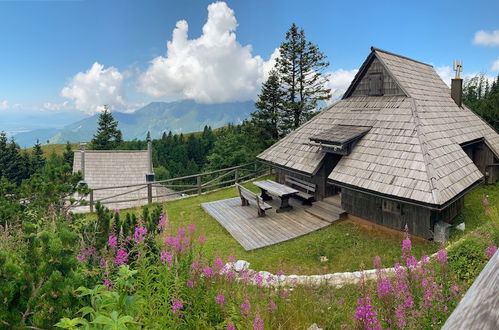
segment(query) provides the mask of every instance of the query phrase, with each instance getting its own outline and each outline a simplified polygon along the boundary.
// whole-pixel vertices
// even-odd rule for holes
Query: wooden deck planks
[[[304,211],[314,207],[301,205],[299,201],[290,200],[290,204],[294,207],[291,211],[279,213],[274,212],[278,208],[279,200],[275,199],[268,202],[272,205],[273,209],[268,210],[266,217],[257,217],[255,213],[256,205],[250,201],[250,206],[241,206],[241,201],[239,197],[201,204],[202,208],[223,226],[241,245],[246,250],[251,250],[275,244],[289,240],[323,228],[331,224],[330,223]],[[331,213],[332,219],[336,213]]]

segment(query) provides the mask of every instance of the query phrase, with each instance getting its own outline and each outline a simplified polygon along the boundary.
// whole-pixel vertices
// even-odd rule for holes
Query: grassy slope
[[[66,144],[62,144],[50,144],[42,145],[42,150],[45,156],[46,157],[47,157],[53,153],[58,154],[56,155],[61,155],[65,152],[66,148]],[[78,143],[71,143],[72,149],[77,151],[78,147]],[[27,148],[23,150],[25,150],[28,152],[32,152],[32,148]]]
[[[238,259],[243,259],[249,261],[254,269],[276,272],[282,270],[287,274],[312,274],[359,270],[360,268],[373,269],[372,260],[377,255],[381,256],[383,264],[391,266],[400,255],[400,250],[402,235],[391,233],[381,230],[368,229],[348,220],[337,222],[323,229],[292,240],[271,246],[251,251],[245,251],[219,223],[208,215],[199,205],[204,202],[236,197],[238,192],[232,187],[204,195],[171,202],[165,206],[170,220],[174,225],[185,226],[190,223],[195,223],[200,231],[206,235],[207,239],[205,251],[209,257],[219,256],[224,257],[231,255]],[[420,240],[414,240],[414,254],[419,257],[424,254],[430,254],[438,250],[439,245],[431,242]],[[256,192],[259,188],[247,182],[246,187]],[[324,263],[320,262],[320,256],[325,256],[330,260]],[[133,210],[139,215],[139,210]]]

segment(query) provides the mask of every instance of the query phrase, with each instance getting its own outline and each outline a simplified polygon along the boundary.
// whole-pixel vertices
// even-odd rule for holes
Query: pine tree
[[[327,79],[322,75],[324,70],[329,64],[326,60],[326,56],[320,51],[318,47],[310,42],[306,41],[304,30],[299,28],[293,23],[286,35],[286,41],[281,44],[280,49],[280,55],[276,62],[276,68],[282,81],[282,85],[286,94],[285,101],[285,110],[286,116],[283,117],[284,129],[294,129],[300,126],[304,122],[311,118],[317,107],[319,101],[328,100],[330,97],[330,89],[326,88]]]
[[[45,165],[45,159],[41,145],[38,139],[32,149],[31,162],[33,174],[43,169]]]
[[[255,108],[259,109],[251,114],[252,119],[256,126],[260,129],[263,134],[268,135],[273,141],[277,141],[280,136],[281,121],[280,119],[283,114],[285,109],[284,105],[286,93],[281,87],[279,77],[276,70],[271,70],[267,81],[262,86],[261,92],[258,96],[258,100],[255,104]]]
[[[122,134],[118,127],[118,122],[114,118],[107,105],[106,105],[104,110],[99,117],[97,132],[93,137],[90,144],[91,149],[98,150],[111,150],[115,149],[119,146],[122,141]]]
[[[63,154],[63,160],[64,164],[66,164],[70,166],[71,169],[73,165],[74,153],[72,149],[72,147],[69,141],[67,141],[65,151]]]

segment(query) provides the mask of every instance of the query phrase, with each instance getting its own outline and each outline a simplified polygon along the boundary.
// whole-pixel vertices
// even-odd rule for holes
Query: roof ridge
[[[416,60],[405,56],[390,52],[387,51],[373,46],[371,46],[371,51],[377,51],[385,53],[391,55],[395,56],[408,60],[421,64],[429,66],[433,68],[433,65]]]
[[[422,153],[426,169],[426,175],[427,175],[433,200],[435,204],[439,204],[440,197],[440,193],[435,183],[436,179],[435,170],[431,162],[431,158],[426,143],[426,138],[424,133],[420,130],[422,124],[417,111],[417,106],[414,98],[410,97],[411,103],[411,110],[415,123],[415,127],[417,136],[420,143]]]

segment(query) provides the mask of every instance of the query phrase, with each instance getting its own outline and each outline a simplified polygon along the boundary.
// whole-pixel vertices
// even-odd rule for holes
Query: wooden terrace
[[[302,205],[302,201],[290,197],[289,204],[294,207],[290,211],[277,213],[276,211],[280,206],[279,197],[265,202],[271,205],[272,209],[266,211],[266,216],[258,217],[255,203],[251,200],[249,206],[242,206],[240,197],[205,203],[201,204],[202,208],[222,225],[241,245],[246,250],[251,250],[283,242],[301,236],[328,226],[341,218],[344,213],[340,206],[339,196],[332,196],[321,201],[315,202],[311,205]]]

